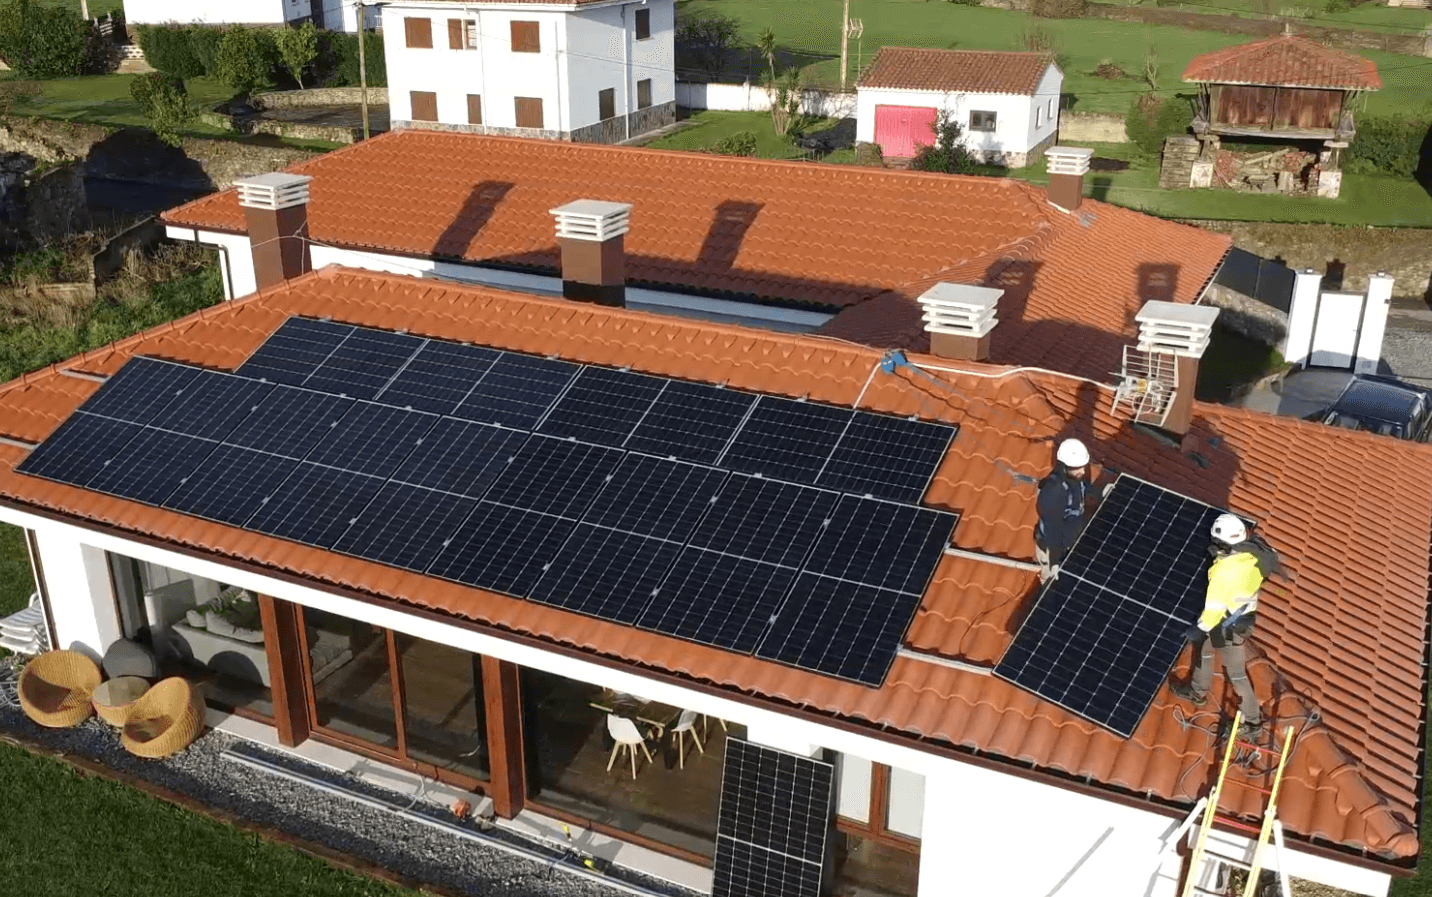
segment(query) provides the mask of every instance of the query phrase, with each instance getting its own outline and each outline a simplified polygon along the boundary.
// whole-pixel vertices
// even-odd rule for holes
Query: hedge
[[[180,26],[170,25],[156,26],[142,25],[136,27],[139,42],[151,66],[172,77],[186,79],[202,75],[220,79],[219,51],[227,31],[247,30],[255,32],[266,61],[277,62],[276,53],[272,53],[274,29],[237,26],[227,28],[199,25]],[[326,87],[359,86],[358,35],[322,31],[319,37],[319,55],[311,68],[317,84]],[[366,71],[369,87],[387,87],[382,35],[371,31],[365,34]],[[286,72],[269,71],[268,76],[280,75],[286,77]],[[239,41],[231,41],[231,52]]]
[[[14,0],[0,8],[0,58],[22,78],[38,80],[78,76],[83,71],[90,56],[90,25],[73,10],[67,7],[42,5],[24,0]]]
[[[1345,169],[1354,173],[1382,173],[1402,177],[1411,177],[1422,171],[1432,172],[1432,120],[1395,114],[1384,116],[1362,116],[1356,119],[1356,133],[1346,152]]]
[[[1193,117],[1192,107],[1187,98],[1175,96],[1159,101],[1154,95],[1142,95],[1134,101],[1126,117],[1126,131],[1130,142],[1146,155],[1155,156],[1160,153],[1167,138],[1188,133]]]

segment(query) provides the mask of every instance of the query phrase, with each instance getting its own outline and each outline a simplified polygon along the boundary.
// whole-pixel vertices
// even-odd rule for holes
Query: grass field
[[[88,0],[88,15],[92,18],[97,18],[113,12],[122,11],[123,7],[122,0]],[[76,13],[83,14],[80,0],[35,0],[39,5],[50,6],[66,6],[76,11]]]
[[[806,157],[806,153],[791,142],[776,135],[769,112],[725,112],[693,109],[685,119],[687,126],[645,145],[651,148],[677,150],[705,150],[725,137],[744,131],[750,131],[757,137],[757,157],[772,159],[797,159]],[[807,125],[806,134],[815,134],[833,127],[836,123],[836,119],[817,119]],[[853,150],[847,150],[826,158],[827,162],[853,161]]]
[[[1370,0],[1352,9],[1333,12],[1326,11],[1327,4],[1318,0],[1189,0],[1185,2],[1159,4],[1164,7],[1192,13],[1267,18],[1281,18],[1310,25],[1333,28],[1344,28],[1400,34],[1419,32],[1428,25],[1426,10],[1399,7],[1395,8]],[[1110,5],[1135,6],[1153,5],[1147,0],[1097,0]]]
[[[998,50],[1023,49],[1018,36],[1034,23],[1053,34],[1066,61],[1064,92],[1072,97],[1072,111],[1124,112],[1144,87],[1134,80],[1109,81],[1091,74],[1105,58],[1129,72],[1139,72],[1147,47],[1156,46],[1162,67],[1161,90],[1171,93],[1189,89],[1177,79],[1189,60],[1198,54],[1247,41],[1246,36],[1092,19],[1057,20],[1033,19],[1024,13],[923,0],[851,0],[850,15],[863,21],[864,37],[850,48],[852,82],[860,59],[868,62],[882,45]],[[785,64],[803,65],[808,79],[828,86],[839,83],[839,28],[842,0],[682,0],[678,15],[710,10],[730,15],[742,23],[742,49],[729,59],[724,77],[741,79],[751,65],[753,54],[747,49],[767,26],[775,32]],[[1432,103],[1432,60],[1369,50],[1364,54],[1378,64],[1386,88],[1367,97],[1367,110],[1380,113],[1418,109]]]
[[[108,74],[37,82],[43,93],[31,100],[13,105],[14,113],[118,127],[146,125],[146,121],[141,111],[130,95],[130,85],[136,76],[127,74]],[[206,110],[231,97],[233,92],[218,81],[207,78],[194,78],[185,82],[193,105]],[[188,130],[193,133],[219,137],[229,132],[196,123]]]

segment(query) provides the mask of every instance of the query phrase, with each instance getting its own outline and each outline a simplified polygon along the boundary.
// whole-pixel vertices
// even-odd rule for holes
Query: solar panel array
[[[292,317],[233,374],[146,358],[133,358],[21,465],[20,471],[314,546],[869,684],[881,683],[952,531],[957,516],[917,505],[955,432],[951,426],[327,322]]]
[[[1126,737],[1133,734],[1185,643],[1184,632],[1202,611],[1211,557],[1208,552],[1211,523],[1222,512],[1205,504],[1123,474],[1102,502],[1054,580],[1049,582],[995,670],[995,674]]]
[[[820,897],[826,866],[828,834],[832,819],[833,765],[728,736],[726,745],[713,873],[713,897]]]

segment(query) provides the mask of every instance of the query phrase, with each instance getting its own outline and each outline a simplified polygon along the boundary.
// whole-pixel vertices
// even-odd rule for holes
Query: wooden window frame
[[[606,88],[598,90],[599,121],[607,121],[617,117],[615,88]],[[609,97],[609,108],[605,108],[608,104]]]
[[[837,830],[904,851],[919,855],[922,841],[893,831],[886,827],[891,770],[889,765],[871,762],[870,805],[868,809],[867,821],[863,822],[837,814],[835,820]]]
[[[410,91],[410,115],[412,121],[433,122],[438,122],[437,96],[435,91]],[[426,103],[426,98],[431,98],[431,118],[423,118],[418,115],[418,97],[423,97]]]
[[[635,40],[642,41],[651,39],[650,14],[650,8],[638,8],[635,12],[635,17],[633,25],[634,30]]]
[[[648,78],[637,81],[637,109],[651,108],[652,104],[652,79]]]
[[[968,131],[976,133],[994,133],[997,129],[997,123],[998,119],[997,112],[989,110],[971,110],[968,117]],[[976,126],[976,116],[988,116],[988,127]]]
[[[449,49],[456,50],[474,50],[478,49],[475,33],[476,23],[475,19],[449,18],[447,22],[448,31]]]
[[[510,20],[510,33],[511,51],[515,53],[541,53],[541,30],[539,21],[525,20]]]
[[[468,123],[472,125],[482,125],[483,121],[482,98],[481,94],[467,94]]]
[[[433,49],[431,19],[422,17],[404,17],[405,45],[407,49]]]
[[[542,103],[542,98],[534,97],[514,97],[515,126],[519,128],[525,128],[539,130],[545,129],[545,110]],[[522,112],[522,104],[524,100],[536,104],[535,108],[539,119],[537,124],[524,124],[524,118]],[[531,121],[530,116],[527,121]]]

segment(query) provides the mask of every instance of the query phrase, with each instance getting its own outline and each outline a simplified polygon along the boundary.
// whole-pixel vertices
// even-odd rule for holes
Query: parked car
[[[1432,393],[1392,378],[1372,375],[1359,375],[1351,378],[1336,400],[1325,410],[1312,414],[1307,418],[1329,425],[1372,432],[1426,443],[1432,430]]]

